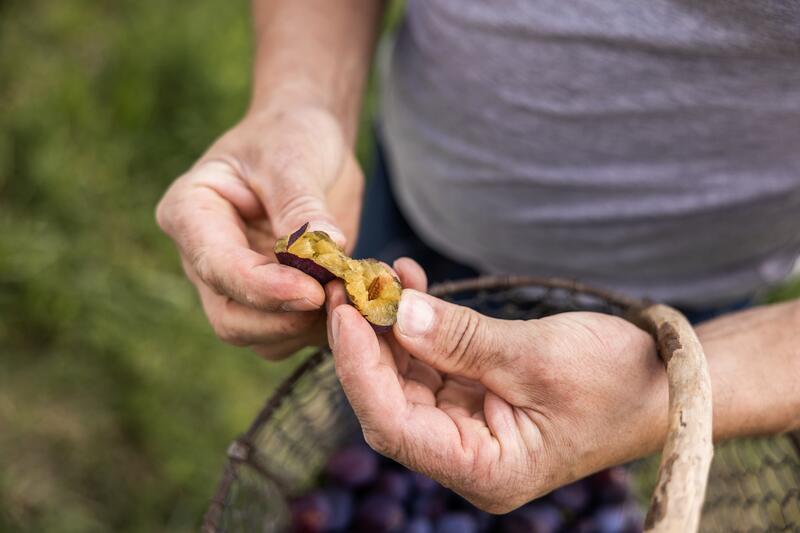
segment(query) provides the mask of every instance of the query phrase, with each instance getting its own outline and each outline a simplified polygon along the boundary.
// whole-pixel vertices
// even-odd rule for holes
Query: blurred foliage
[[[153,208],[170,181],[186,169],[213,139],[238,119],[247,104],[251,45],[248,3],[213,0],[164,2],[155,0],[49,2],[42,0],[0,0],[0,382],[0,531],[195,531],[219,475],[227,442],[247,426],[271,388],[295,362],[269,366],[246,350],[224,347],[210,333],[193,290],[182,275],[173,246],[155,227]]]
[[[219,0],[144,0],[90,1],[0,0],[0,421],[0,531],[45,532],[144,531],[194,531],[217,481],[227,442],[246,427],[268,393],[297,360],[267,365],[247,351],[224,346],[211,335],[193,290],[183,277],[173,246],[154,225],[153,209],[164,188],[202,153],[207,144],[239,118],[247,102],[251,45],[248,3]],[[363,128],[359,152],[363,160],[369,152],[369,128]]]

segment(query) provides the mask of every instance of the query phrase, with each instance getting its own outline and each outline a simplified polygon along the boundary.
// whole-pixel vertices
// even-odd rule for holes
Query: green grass
[[[247,3],[218,0],[184,1],[48,2],[0,1],[0,205],[0,531],[194,531],[220,471],[226,443],[244,429],[272,387],[294,362],[269,366],[249,352],[224,346],[211,335],[191,286],[184,280],[172,244],[156,229],[153,207],[170,181],[186,169],[218,134],[237,120],[247,104],[251,47]]]

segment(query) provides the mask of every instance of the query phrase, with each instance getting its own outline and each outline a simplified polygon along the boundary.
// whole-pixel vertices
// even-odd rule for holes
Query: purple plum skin
[[[630,495],[630,478],[627,471],[622,467],[613,467],[594,474],[587,480],[592,488],[594,493],[600,496],[600,501],[607,504],[626,502]]]
[[[329,500],[322,493],[315,491],[299,498],[291,502],[290,506],[292,518],[292,524],[291,531],[294,533],[321,533],[325,530],[332,515],[332,511]]]
[[[331,509],[331,516],[328,525],[328,530],[337,532],[346,530],[352,518],[354,505],[353,494],[349,491],[343,489],[333,488],[328,488],[324,493],[329,502]]]
[[[558,489],[551,494],[550,499],[560,507],[569,512],[575,514],[579,514],[589,505],[591,498],[591,494],[587,485],[582,480],[562,487]]]
[[[287,249],[298,239],[306,232],[309,226],[309,222],[306,222],[297,230],[290,235],[287,240]]]
[[[376,325],[369,322],[376,334],[381,335],[385,334],[392,330],[392,326],[380,325]]]
[[[418,493],[412,502],[412,511],[414,515],[434,520],[446,512],[448,508],[446,498],[446,493],[443,491],[432,491],[425,493]]]
[[[350,488],[357,488],[370,483],[377,477],[379,467],[377,454],[365,445],[359,444],[346,447],[336,452],[330,457],[326,466],[326,474],[330,480],[341,487]]]
[[[301,258],[289,252],[279,252],[275,254],[279,263],[298,269],[317,280],[320,284],[324,285],[337,278],[331,272],[317,264],[313,260],[305,258]]]
[[[356,518],[357,530],[370,533],[396,533],[400,532],[405,524],[406,518],[404,510],[401,503],[387,496],[380,494],[374,494],[366,497],[360,504],[356,513]]]
[[[422,517],[416,517],[411,520],[406,526],[404,533],[433,533],[434,531],[433,526],[430,520],[426,518]]]
[[[411,479],[408,473],[394,470],[388,470],[381,473],[378,478],[376,485],[378,491],[402,502],[409,496],[411,489]]]
[[[462,511],[458,512],[450,512],[443,515],[436,521],[435,529],[435,533],[478,533],[478,525],[474,517],[468,513]]]
[[[560,511],[555,507],[549,504],[536,502],[532,504],[528,504],[515,510],[501,518],[502,531],[506,533],[554,533],[561,529],[563,525],[563,518]]]

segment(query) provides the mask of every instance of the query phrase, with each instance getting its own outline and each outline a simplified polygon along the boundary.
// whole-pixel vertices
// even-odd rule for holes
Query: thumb
[[[510,335],[511,323],[491,318],[459,305],[452,304],[415,290],[404,289],[401,297],[394,331],[396,339],[411,355],[442,372],[455,374],[478,380],[488,371],[506,364],[511,357],[507,339],[514,338]]]
[[[310,231],[325,231],[339,246],[344,246],[346,239],[343,232],[338,226],[328,208],[325,192],[320,184],[303,176],[293,175],[284,177],[275,176],[264,186],[263,191],[257,191],[264,204],[272,226],[273,232],[276,236],[288,235],[295,231],[308,221]]]

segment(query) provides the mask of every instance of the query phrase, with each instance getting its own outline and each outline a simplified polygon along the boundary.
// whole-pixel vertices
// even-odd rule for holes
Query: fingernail
[[[336,344],[339,332],[340,322],[340,317],[338,312],[334,311],[331,320],[331,338],[330,340],[331,344],[331,348],[334,348]]]
[[[328,234],[331,239],[341,245],[345,243],[345,238],[341,230],[329,223],[324,221],[310,221],[308,231],[322,231]]]
[[[298,299],[292,300],[281,303],[280,310],[288,312],[303,311],[311,311],[319,309],[321,306],[312,302],[306,298],[300,298]]]
[[[434,320],[434,311],[430,304],[421,296],[416,291],[405,289],[402,294],[397,316],[397,323],[400,333],[409,337],[417,337],[425,335],[432,327]]]

